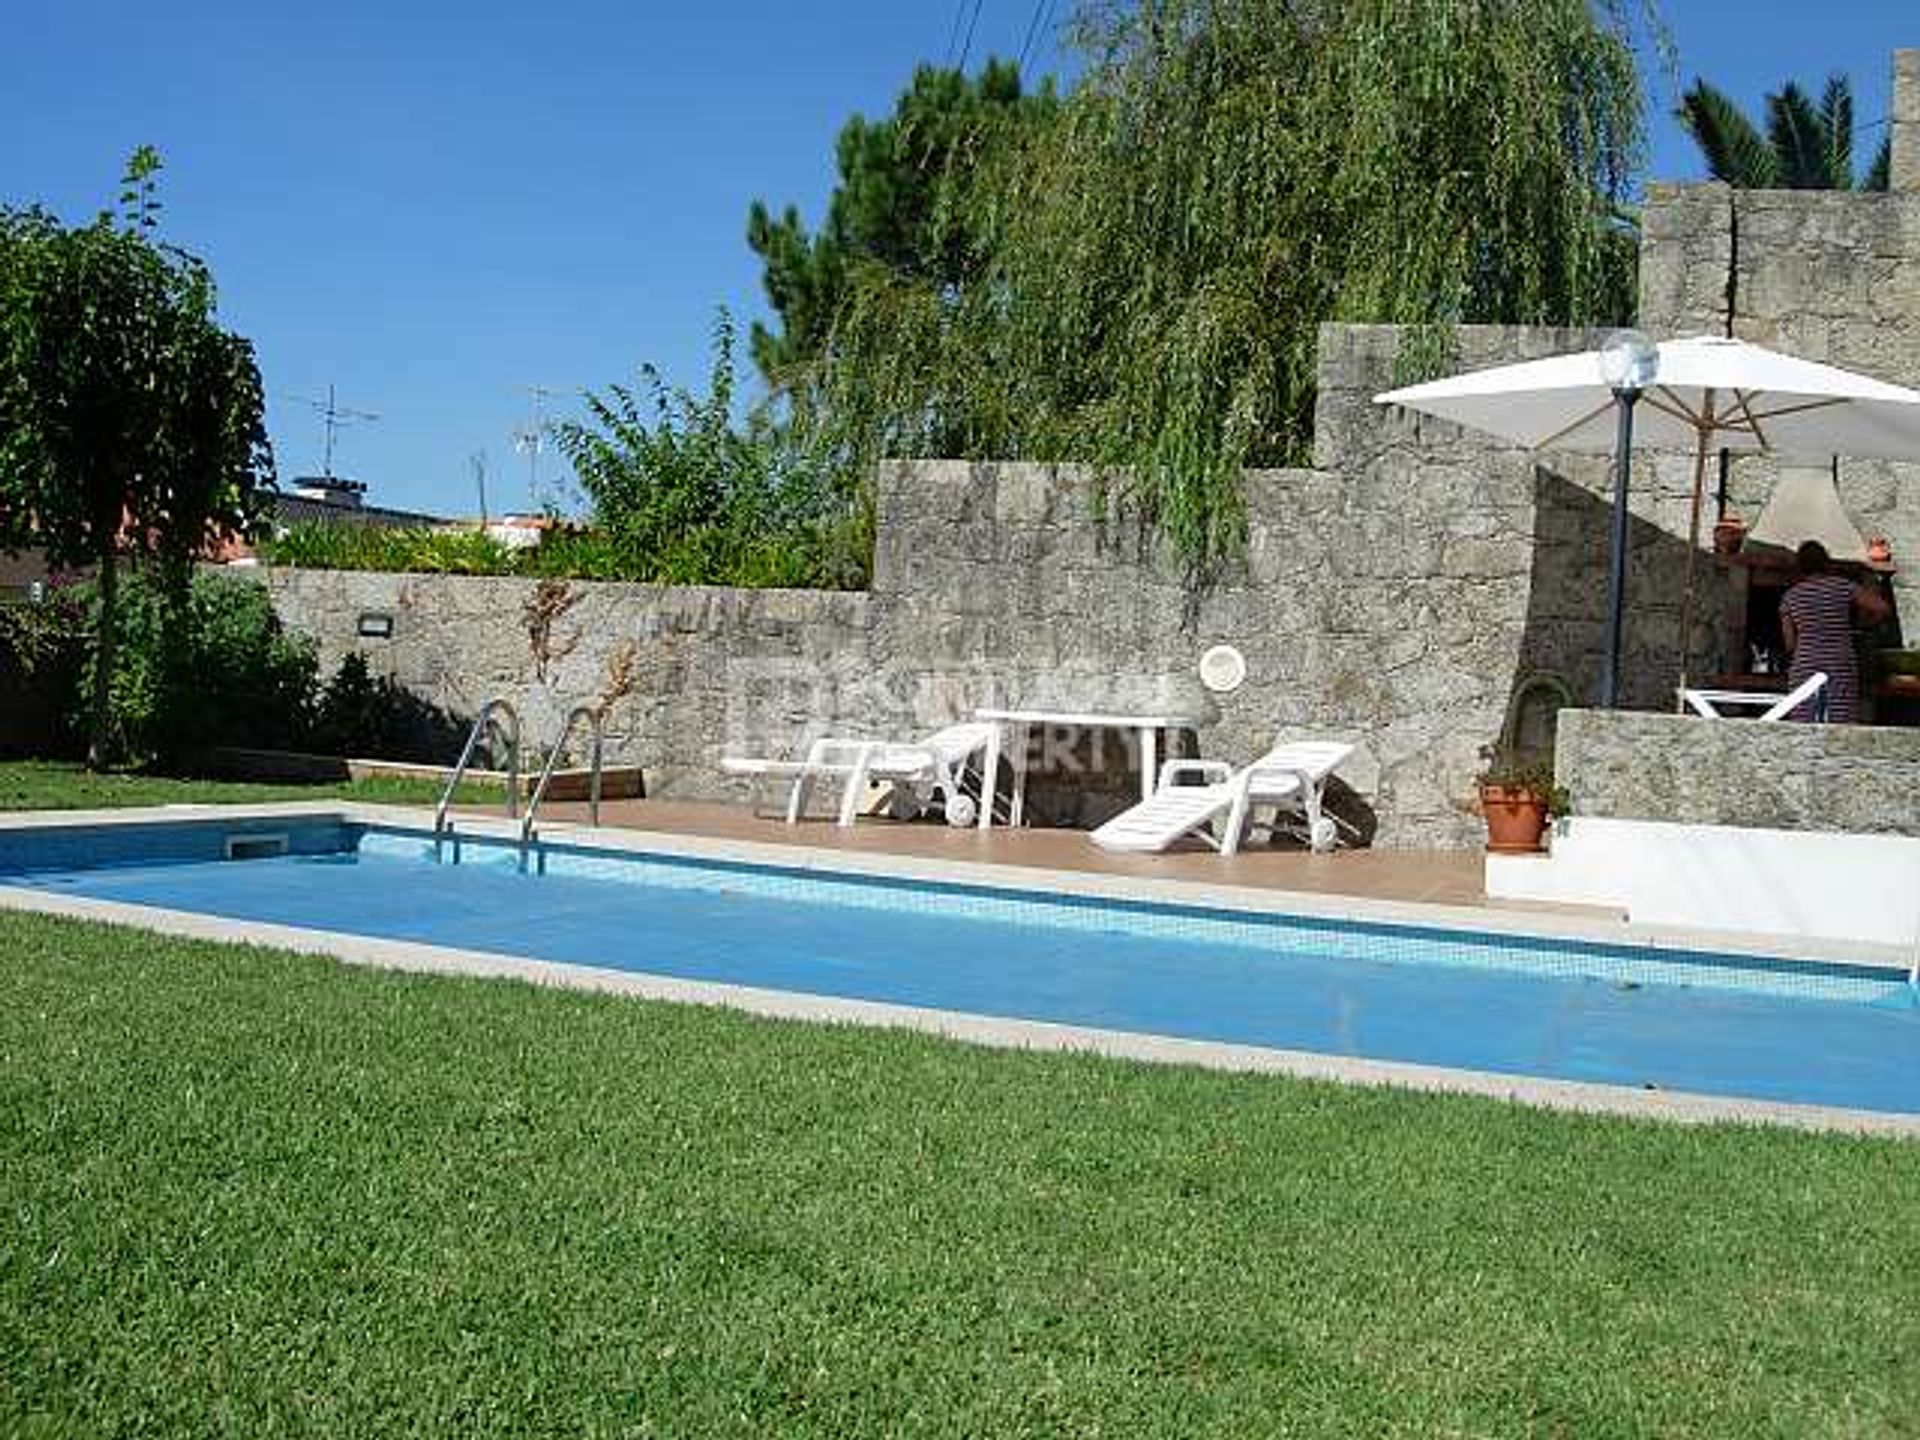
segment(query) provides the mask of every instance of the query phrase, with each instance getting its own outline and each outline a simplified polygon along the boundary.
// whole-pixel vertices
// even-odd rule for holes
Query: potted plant
[[[1548,819],[1567,810],[1569,797],[1555,781],[1551,761],[1537,753],[1521,751],[1505,741],[1481,748],[1485,765],[1477,781],[1482,812],[1488,828],[1488,851],[1509,854],[1537,852],[1543,848],[1542,840]]]

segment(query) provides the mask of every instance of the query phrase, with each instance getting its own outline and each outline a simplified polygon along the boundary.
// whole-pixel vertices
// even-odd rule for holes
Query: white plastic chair
[[[1825,672],[1816,672],[1783,696],[1774,692],[1714,690],[1684,687],[1679,690],[1681,701],[1704,718],[1729,718],[1723,712],[1729,708],[1749,707],[1763,709],[1756,718],[1762,721],[1779,721],[1819,693],[1829,683]]]

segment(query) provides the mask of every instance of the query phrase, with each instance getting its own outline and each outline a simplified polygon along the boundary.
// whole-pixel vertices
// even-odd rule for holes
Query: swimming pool
[[[1148,1035],[1608,1085],[1905,1114],[1920,1113],[1920,1015],[1902,976],[1882,966],[1665,949],[1474,930],[1234,910],[564,844],[539,845],[525,874],[515,845],[468,835],[438,863],[426,831],[333,817],[238,822],[224,819],[0,830],[0,883],[31,891],[725,985]]]

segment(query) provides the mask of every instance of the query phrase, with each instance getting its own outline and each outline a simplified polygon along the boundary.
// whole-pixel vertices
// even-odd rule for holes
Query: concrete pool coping
[[[44,913],[136,927],[184,938],[265,945],[367,966],[425,973],[504,978],[667,1001],[725,1007],[771,1018],[900,1028],[991,1047],[1098,1054],[1116,1058],[1501,1099],[1539,1107],[1687,1123],[1749,1123],[1920,1139],[1920,1115],[1656,1090],[1146,1034],[677,978],[217,916],[0,885],[0,909]],[[1537,936],[1544,939],[1584,939],[1778,957],[1784,947],[1763,947],[1751,936],[1726,937],[1571,916],[1520,914],[1386,901],[1358,902],[1238,887],[919,860],[819,850],[803,846],[555,825],[542,832],[546,841],[618,850],[1076,895]],[[18,812],[0,815],[0,830],[101,827],[187,821],[250,824],[280,820],[342,820],[415,830],[432,828],[430,811],[356,803],[290,802],[244,806],[188,805],[102,811]],[[516,824],[462,817],[463,834],[517,842]],[[1905,973],[1905,966],[1852,951],[1837,958]],[[1822,959],[1798,943],[1784,954]]]

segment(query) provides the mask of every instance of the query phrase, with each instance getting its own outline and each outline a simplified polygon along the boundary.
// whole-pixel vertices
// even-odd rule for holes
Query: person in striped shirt
[[[1891,607],[1882,594],[1834,572],[1827,549],[1816,539],[1799,545],[1796,555],[1799,577],[1783,596],[1780,607],[1783,635],[1790,657],[1789,683],[1795,688],[1818,671],[1829,677],[1822,690],[1792,713],[1792,719],[1857,724],[1861,718],[1861,690],[1854,634],[1854,623],[1877,624],[1890,616]]]

